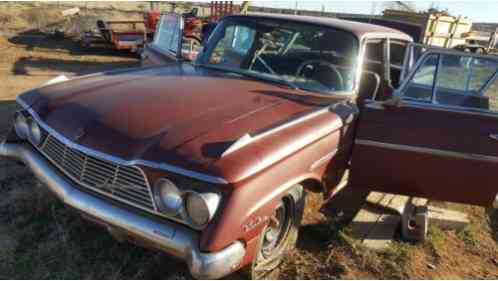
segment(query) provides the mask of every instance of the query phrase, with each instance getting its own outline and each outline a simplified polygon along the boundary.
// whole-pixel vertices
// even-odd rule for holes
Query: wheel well
[[[323,183],[315,179],[309,178],[311,179],[307,179],[299,183],[304,187],[304,188],[307,192],[308,191],[315,193],[320,193],[325,191],[325,189]]]

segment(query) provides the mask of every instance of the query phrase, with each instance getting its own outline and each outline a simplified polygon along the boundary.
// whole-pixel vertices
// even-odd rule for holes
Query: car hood
[[[20,96],[21,102],[32,107],[42,121],[52,129],[74,143],[127,161],[144,160],[173,165],[203,173],[220,174],[212,164],[220,159],[221,154],[241,136],[264,129],[312,110],[318,105],[296,98],[295,90],[276,84],[249,79],[236,75],[185,64],[169,66],[145,68],[136,70],[105,73],[78,78],[65,82],[43,87]]]

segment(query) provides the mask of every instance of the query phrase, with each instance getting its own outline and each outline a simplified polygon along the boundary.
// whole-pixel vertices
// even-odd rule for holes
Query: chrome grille
[[[104,195],[134,206],[150,211],[156,210],[151,194],[150,188],[146,178],[141,169],[135,166],[127,166],[119,165],[109,161],[96,158],[69,147],[51,135],[48,135],[46,139],[40,147],[41,152],[69,177],[81,186],[98,192]]]

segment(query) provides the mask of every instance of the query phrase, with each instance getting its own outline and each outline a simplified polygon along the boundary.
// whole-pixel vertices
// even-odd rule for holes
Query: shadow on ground
[[[10,129],[15,111],[19,109],[19,107],[15,101],[13,100],[0,100],[0,142],[5,138],[7,134]]]
[[[137,67],[140,63],[136,55],[129,52],[97,48],[84,48],[79,43],[67,38],[54,36],[50,34],[38,32],[34,33],[29,33],[16,35],[8,39],[10,44],[9,48],[19,48],[27,53],[17,57],[16,61],[11,65],[11,73],[15,75],[24,75],[37,76],[38,71],[43,73],[39,75],[46,75],[46,72],[60,72],[73,73],[77,75],[81,75],[98,72],[122,68]]]
[[[124,61],[106,62],[73,60],[67,60],[44,58],[22,57],[15,62],[12,67],[12,73],[15,75],[35,75],[29,72],[29,68],[35,68],[41,70],[60,72],[69,72],[78,75],[83,75],[92,73],[112,70],[122,68],[138,67],[140,63],[133,61]]]
[[[62,35],[47,33],[35,30],[31,30],[31,31],[20,33],[9,38],[9,42],[17,46],[24,48],[29,51],[36,49],[44,49],[48,52],[52,53],[55,51],[59,51],[63,50],[69,52],[70,55],[91,55],[110,56],[137,57],[136,54],[126,51],[122,51],[99,47],[83,47],[78,41],[63,37]]]
[[[492,233],[493,238],[497,244],[498,242],[498,209],[490,209],[486,212],[488,213],[490,226]]]
[[[311,208],[311,212],[322,213],[322,217],[303,224],[299,230],[299,237],[297,245],[297,249],[313,252],[322,252],[332,240],[340,240],[342,235],[349,232],[348,226],[356,214],[362,208],[369,191],[364,191],[356,190],[348,186],[346,186],[338,192],[330,199],[326,201],[315,199],[322,196],[321,194],[314,194],[308,193],[306,196],[315,198],[307,200],[307,208]],[[312,204],[310,201],[314,201]]]

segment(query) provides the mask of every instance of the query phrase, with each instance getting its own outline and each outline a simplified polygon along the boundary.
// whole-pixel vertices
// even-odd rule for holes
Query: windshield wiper
[[[299,87],[294,83],[281,77],[281,76],[277,74],[272,74],[278,77],[277,79],[263,74],[263,75],[246,71],[233,69],[231,68],[227,68],[214,65],[206,64],[198,64],[198,67],[199,66],[211,69],[233,73],[243,76],[244,76],[256,79],[260,79],[271,82],[276,83],[283,85],[282,84],[292,89],[296,90],[301,88]]]

